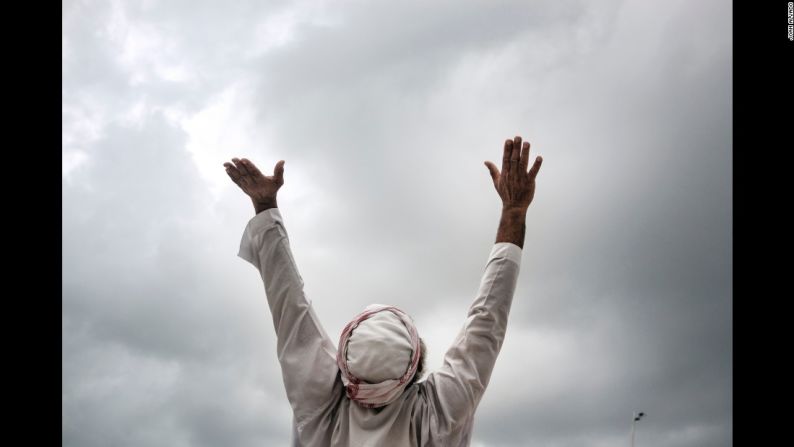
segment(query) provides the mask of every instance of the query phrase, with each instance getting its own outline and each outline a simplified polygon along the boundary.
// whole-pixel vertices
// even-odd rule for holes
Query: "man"
[[[474,414],[488,383],[505,335],[507,320],[516,284],[524,241],[526,212],[534,197],[535,181],[543,159],[538,156],[528,171],[530,144],[517,137],[505,141],[501,171],[490,161],[485,162],[502,202],[501,218],[495,242],[485,267],[479,290],[462,329],[445,355],[443,366],[419,383],[424,354],[423,344],[410,317],[397,307],[377,304],[369,306],[346,326],[337,345],[327,336],[303,290],[303,282],[293,258],[283,220],[277,205],[277,192],[284,183],[284,160],[276,163],[273,176],[265,176],[248,160],[235,158],[224,164],[228,175],[251,198],[256,214],[246,225],[238,255],[256,267],[261,274],[277,335],[277,351],[288,399],[293,411],[292,445],[300,446],[469,446]]]

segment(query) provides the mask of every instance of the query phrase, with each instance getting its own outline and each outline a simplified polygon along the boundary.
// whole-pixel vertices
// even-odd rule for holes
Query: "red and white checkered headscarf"
[[[421,353],[419,336],[411,318],[401,310],[393,306],[375,304],[369,306],[346,325],[341,334],[337,354],[337,363],[341,371],[341,376],[348,397],[364,407],[375,408],[385,406],[397,399],[416,373]],[[360,329],[357,334],[356,343],[351,343],[351,338],[356,327]],[[356,352],[348,352],[351,344]],[[354,375],[351,370],[355,371],[358,376]]]

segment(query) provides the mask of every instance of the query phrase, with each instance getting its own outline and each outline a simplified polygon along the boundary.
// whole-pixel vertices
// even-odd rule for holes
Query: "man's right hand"
[[[255,165],[247,159],[232,158],[232,163],[226,162],[223,164],[227,173],[234,183],[238,185],[243,191],[247,195],[251,198],[257,214],[267,209],[277,207],[277,203],[276,199],[278,190],[284,183],[283,173],[285,160],[280,160],[275,166],[273,176],[264,176]]]

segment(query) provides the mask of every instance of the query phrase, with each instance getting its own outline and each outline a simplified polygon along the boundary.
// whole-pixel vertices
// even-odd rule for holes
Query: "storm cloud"
[[[249,201],[224,173],[222,162],[245,156],[267,171],[284,158],[286,181],[278,199],[306,291],[332,338],[368,303],[392,303],[411,313],[428,347],[428,370],[439,366],[473,299],[498,224],[500,205],[483,160],[500,161],[503,140],[520,134],[544,160],[528,219],[522,268],[503,350],[475,419],[473,446],[628,446],[633,411],[648,414],[637,426],[637,446],[723,446],[732,444],[731,8],[730,2],[573,1],[157,1],[67,1],[63,3],[63,371],[63,446],[236,446],[287,445],[291,416],[275,352],[274,332],[259,275],[236,255],[243,228],[254,213]]]

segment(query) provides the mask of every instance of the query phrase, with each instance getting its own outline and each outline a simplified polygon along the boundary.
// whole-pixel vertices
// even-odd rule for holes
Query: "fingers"
[[[501,173],[505,174],[509,173],[510,159],[512,151],[512,147],[513,141],[509,139],[505,140],[503,156]]]
[[[283,180],[284,166],[285,162],[284,160],[280,160],[275,166],[274,171],[274,176],[278,184],[283,184]]]
[[[521,152],[520,164],[519,168],[523,173],[527,172],[529,152],[530,148],[530,142],[524,142]]]
[[[244,158],[241,161],[246,168],[249,173],[255,179],[259,177],[263,176],[259,169],[251,162],[248,159]]]
[[[243,163],[239,158],[232,158],[232,162],[237,169],[240,175],[237,179],[237,183],[242,189],[242,187],[251,185],[253,183],[247,169]]]
[[[512,146],[512,150],[510,160],[510,176],[517,176],[519,167],[521,147],[522,139],[520,136],[515,136]]]
[[[489,161],[485,161],[484,163],[485,165],[488,169],[493,181],[495,187],[498,183],[499,177],[500,176],[499,172],[497,168],[493,163]]]
[[[530,180],[534,180],[538,173],[541,166],[543,160],[541,156],[536,157],[536,158],[534,163],[528,174],[530,179]]]
[[[239,184],[240,179],[241,175],[239,171],[232,163],[226,162],[223,164],[226,169],[227,173],[234,183]]]
[[[243,163],[239,158],[233,158],[232,161],[240,172],[242,176],[248,176],[249,174],[248,170],[247,169]]]
[[[245,158],[241,159],[237,158],[233,158],[231,163],[227,162],[223,163],[228,175],[236,184],[242,188],[247,186],[252,187],[270,181],[274,181],[279,185],[283,184],[284,165],[285,161],[281,160],[276,164],[273,177],[264,176],[258,168],[249,160]]]

